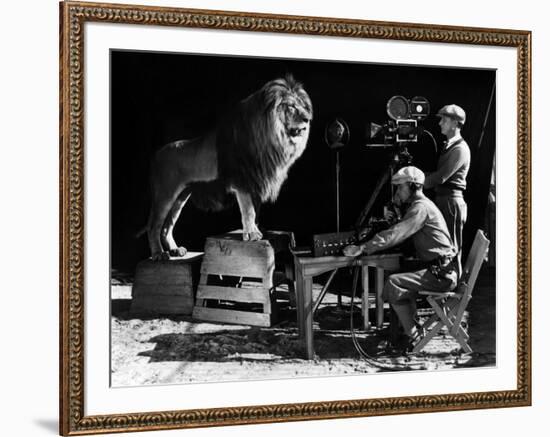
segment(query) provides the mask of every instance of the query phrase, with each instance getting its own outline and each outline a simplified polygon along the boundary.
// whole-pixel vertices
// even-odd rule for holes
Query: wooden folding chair
[[[472,295],[472,291],[481,266],[483,262],[489,246],[489,241],[481,230],[478,230],[467,260],[464,266],[461,277],[455,290],[447,292],[442,292],[420,291],[418,296],[425,296],[428,302],[435,312],[422,326],[426,333],[422,339],[414,346],[413,353],[421,351],[436,334],[445,326],[447,327],[450,335],[455,338],[466,353],[473,352],[467,341],[469,338],[461,323],[466,308]]]

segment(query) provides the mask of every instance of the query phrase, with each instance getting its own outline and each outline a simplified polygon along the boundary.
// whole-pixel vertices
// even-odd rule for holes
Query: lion
[[[173,235],[173,229],[186,202],[190,199],[201,209],[218,210],[227,206],[227,196],[235,196],[239,207],[243,231],[243,240],[248,241],[260,240],[263,236],[256,223],[258,209],[261,203],[274,202],[277,198],[291,166],[303,153],[307,144],[313,113],[311,100],[301,84],[290,75],[267,82],[262,88],[241,101],[210,131],[199,138],[177,141],[164,145],[152,158],[150,178],[152,201],[146,229],[152,259],[156,261],[185,256],[187,249],[176,244]]]

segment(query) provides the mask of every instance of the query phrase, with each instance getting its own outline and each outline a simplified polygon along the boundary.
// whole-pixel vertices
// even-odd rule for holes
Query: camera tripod
[[[355,224],[355,228],[359,231],[362,227],[368,216],[380,192],[384,186],[393,175],[396,169],[408,165],[412,162],[412,158],[405,145],[399,145],[400,149],[395,153],[391,161],[384,172],[379,178],[375,187],[366,205],[361,212]],[[391,197],[393,200],[393,188]]]

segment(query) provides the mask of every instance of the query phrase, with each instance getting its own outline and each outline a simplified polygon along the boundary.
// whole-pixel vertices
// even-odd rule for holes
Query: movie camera
[[[418,142],[418,137],[424,130],[417,124],[429,115],[430,109],[430,104],[426,98],[419,96],[414,97],[410,100],[402,96],[396,95],[389,99],[386,106],[387,113],[390,118],[386,123],[382,125],[371,122],[367,123],[367,140],[383,139],[383,144],[367,144],[367,147],[385,146],[386,147],[402,143]]]
[[[430,114],[430,105],[428,100],[424,97],[418,96],[408,99],[399,95],[395,95],[389,99],[386,105],[386,111],[389,117],[388,121],[382,125],[372,122],[366,123],[366,138],[367,142],[365,146],[368,148],[391,148],[394,153],[390,165],[396,170],[401,167],[411,164],[412,158],[407,149],[407,144],[416,143],[421,135],[425,133],[432,137],[435,146],[435,140],[429,131],[426,130],[418,124]]]

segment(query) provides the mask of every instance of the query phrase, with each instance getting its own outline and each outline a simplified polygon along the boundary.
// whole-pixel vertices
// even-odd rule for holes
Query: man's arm
[[[363,252],[369,254],[393,247],[403,242],[421,229],[424,225],[427,219],[427,210],[423,204],[418,203],[411,206],[403,218],[403,220],[384,231],[379,232],[370,240],[360,246]]]
[[[442,158],[437,170],[434,172],[426,175],[424,186],[427,190],[444,183],[460,168],[467,163],[469,154],[468,146],[466,145],[463,147],[456,147],[445,154]]]

